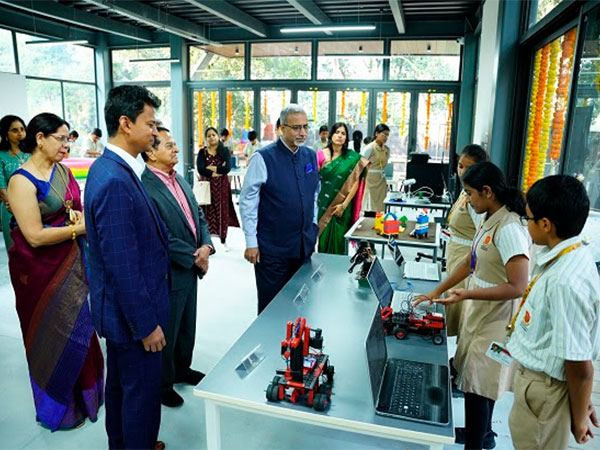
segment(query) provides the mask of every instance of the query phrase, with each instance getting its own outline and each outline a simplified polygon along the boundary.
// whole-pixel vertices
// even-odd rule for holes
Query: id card
[[[493,341],[486,352],[486,356],[505,366],[510,366],[513,360],[513,358],[510,353],[505,347],[504,345],[497,342]]]

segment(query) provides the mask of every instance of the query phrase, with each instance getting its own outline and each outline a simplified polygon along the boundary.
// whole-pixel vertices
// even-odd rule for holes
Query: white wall
[[[497,50],[498,34],[498,24],[500,0],[486,0],[483,7],[482,26],[478,59],[479,57],[478,79],[474,113],[473,138],[472,142],[481,144],[487,149],[489,149],[489,144],[494,106],[495,89],[498,66]]]
[[[0,72],[0,117],[10,114],[16,115],[22,118],[26,124],[29,120],[26,93],[25,76],[10,73]]]

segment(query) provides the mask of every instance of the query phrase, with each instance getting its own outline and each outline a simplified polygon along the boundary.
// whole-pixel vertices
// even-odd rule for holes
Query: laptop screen
[[[381,385],[387,359],[387,351],[383,326],[381,318],[381,309],[378,307],[374,316],[366,341],[366,350],[369,374],[371,385],[374,405],[377,406],[379,391]]]
[[[368,274],[367,279],[382,308],[387,308],[391,306],[393,295],[393,289],[384,271],[379,258],[375,257],[372,263]]]

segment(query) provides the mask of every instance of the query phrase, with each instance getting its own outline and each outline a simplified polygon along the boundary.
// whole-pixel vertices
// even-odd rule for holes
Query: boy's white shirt
[[[564,255],[548,267],[535,283],[515,323],[515,329],[507,346],[513,357],[526,368],[545,373],[558,380],[565,380],[564,367],[565,360],[582,361],[597,359],[600,352],[600,278],[593,258],[588,248],[584,245]],[[532,277],[541,271],[546,263],[550,261],[564,249],[582,240],[580,235],[561,242],[552,249],[545,247],[537,247]]]

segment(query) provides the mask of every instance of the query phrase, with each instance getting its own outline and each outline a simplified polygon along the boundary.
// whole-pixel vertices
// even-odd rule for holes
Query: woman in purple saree
[[[84,258],[85,232],[80,190],[70,170],[60,163],[68,149],[68,124],[54,114],[42,113],[32,119],[27,128],[31,135],[23,143],[24,151],[32,154],[31,159],[12,175],[9,183],[8,194],[15,220],[11,224],[11,236],[14,242],[9,251],[9,270],[16,297],[16,307],[22,330],[37,419],[42,425],[52,430],[73,428],[84,422],[87,417],[94,422],[104,397],[103,356],[93,327],[87,298],[89,289]]]

